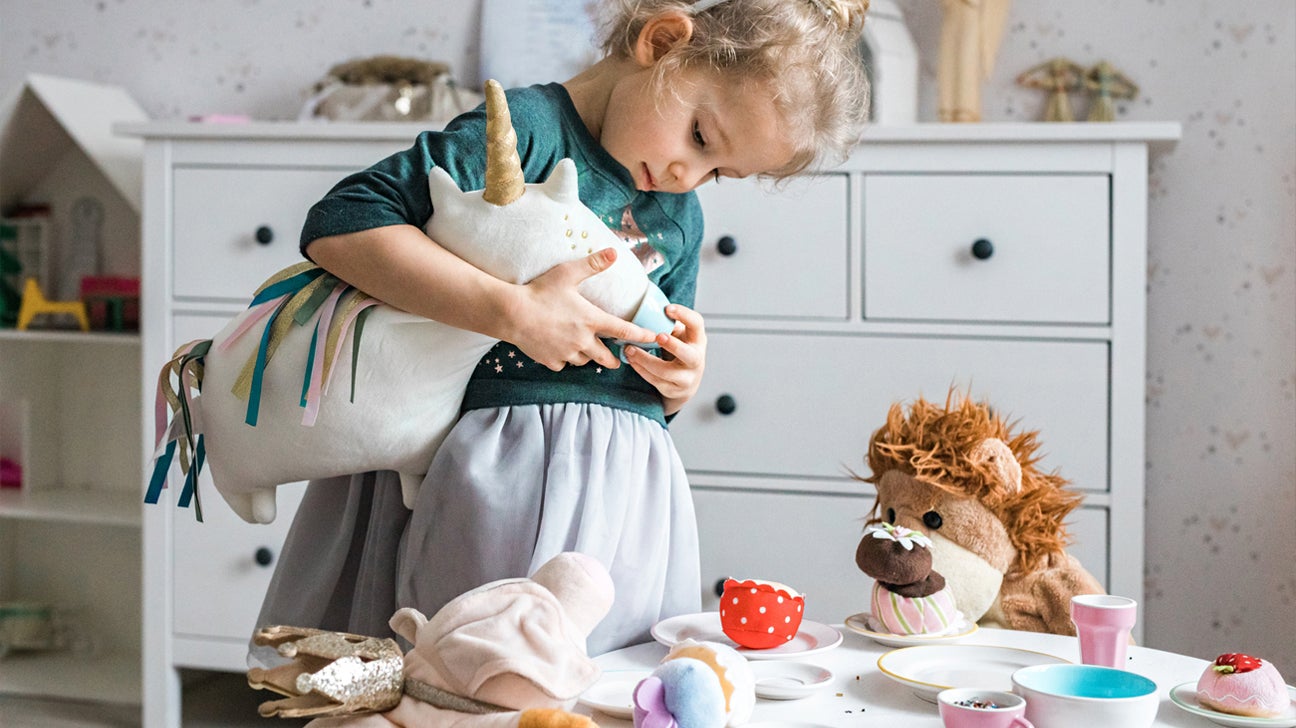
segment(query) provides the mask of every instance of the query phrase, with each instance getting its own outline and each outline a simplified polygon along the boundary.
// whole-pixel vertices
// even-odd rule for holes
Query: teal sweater
[[[511,90],[507,94],[525,179],[530,182],[544,181],[561,158],[573,158],[579,170],[580,199],[625,239],[648,270],[650,279],[675,303],[693,307],[703,217],[695,195],[638,192],[628,171],[607,153],[588,132],[564,88],[559,83]],[[307,244],[318,238],[396,224],[423,226],[434,212],[428,196],[428,172],[434,164],[445,168],[464,191],[484,188],[485,151],[485,112],[480,107],[451,121],[443,132],[422,132],[412,146],[342,180],[309,211],[301,236],[302,253],[309,255]],[[481,360],[468,385],[463,410],[498,406],[576,402],[601,404],[633,411],[665,424],[660,394],[627,365],[609,371],[594,363],[554,372],[528,358],[514,345],[501,341]]]

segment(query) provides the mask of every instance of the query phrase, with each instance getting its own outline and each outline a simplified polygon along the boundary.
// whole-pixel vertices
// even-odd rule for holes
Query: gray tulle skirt
[[[259,616],[258,626],[277,623],[391,637],[387,621],[398,607],[413,607],[430,616],[455,596],[493,580],[529,575],[556,553],[575,550],[591,555],[608,567],[616,590],[614,606],[587,641],[590,655],[649,640],[649,629],[659,619],[700,610],[701,591],[695,516],[685,472],[666,428],[640,415],[600,405],[571,403],[472,410],[464,414],[437,453],[411,512],[404,507],[396,474],[380,472],[310,482],[288,535]],[[254,649],[250,664],[271,663]]]

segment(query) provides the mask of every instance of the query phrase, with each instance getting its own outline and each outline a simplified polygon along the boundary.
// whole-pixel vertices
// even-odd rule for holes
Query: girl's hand
[[[669,353],[674,358],[666,359],[660,358],[637,347],[627,346],[625,352],[627,360],[634,370],[659,391],[664,399],[665,414],[670,415],[679,411],[685,403],[695,395],[701,382],[706,358],[706,336],[704,320],[700,313],[678,304],[670,304],[666,309],[666,315],[678,322],[673,334],[658,334],[656,341],[663,351]]]
[[[501,338],[516,345],[528,356],[549,369],[558,371],[568,364],[579,366],[594,361],[607,368],[619,368],[620,361],[599,338],[606,337],[638,342],[653,341],[653,332],[623,320],[598,308],[579,293],[577,286],[586,279],[606,269],[616,258],[616,249],[607,248],[580,259],[560,264],[517,289],[517,295],[509,307],[507,317],[511,323],[510,330]]]

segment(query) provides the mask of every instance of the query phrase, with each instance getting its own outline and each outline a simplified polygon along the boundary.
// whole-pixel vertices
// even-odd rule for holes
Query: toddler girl
[[[655,621],[701,608],[697,534],[689,486],[666,424],[697,391],[707,353],[704,321],[691,307],[703,227],[694,188],[707,181],[754,176],[784,178],[851,149],[867,110],[867,89],[855,49],[868,0],[617,0],[608,4],[603,60],[566,82],[510,90],[508,100],[526,181],[543,181],[563,157],[577,162],[580,198],[628,243],[564,264],[524,285],[502,283],[448,253],[420,230],[432,213],[426,177],[433,164],[445,168],[465,191],[483,188],[485,116],[481,108],[456,118],[441,132],[423,132],[412,147],[343,180],[310,210],[302,235],[302,252],[331,273],[395,307],[501,339],[473,373],[458,421],[431,464],[412,511],[404,509],[395,473],[373,473],[311,482],[299,507],[258,621],[388,636],[387,619],[405,605],[431,615],[456,595],[496,579],[526,576],[559,552],[573,550],[595,556],[609,568],[617,592],[613,609],[587,641],[591,655],[646,640]],[[625,365],[603,339],[648,342],[652,334],[595,308],[579,295],[575,286],[619,255],[635,255],[673,303],[666,311],[680,325],[657,338],[663,357],[626,346]]]

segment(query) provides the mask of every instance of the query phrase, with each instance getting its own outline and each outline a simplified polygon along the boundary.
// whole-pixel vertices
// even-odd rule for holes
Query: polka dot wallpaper
[[[1201,0],[1019,0],[1011,10],[1002,48],[982,98],[987,121],[1039,119],[1045,100],[1040,92],[1015,85],[1016,74],[1058,55],[1088,67],[1105,59],[1140,86],[1136,98],[1116,102],[1117,119],[1180,121],[1184,139],[1151,159],[1147,403],[1147,539],[1145,637],[1147,644],[1205,657],[1232,650],[1270,657],[1291,681],[1296,681],[1296,433],[1296,4],[1289,0],[1242,0],[1226,3]],[[262,119],[295,118],[309,87],[335,62],[384,52],[449,61],[462,83],[478,83],[480,2],[212,0],[0,0],[0,93],[16,87],[27,72],[42,72],[123,85],[155,119],[172,119],[207,113],[245,114]],[[941,4],[935,0],[900,0],[921,55],[921,117],[934,118],[934,75]],[[1078,115],[1087,105],[1076,96]]]

